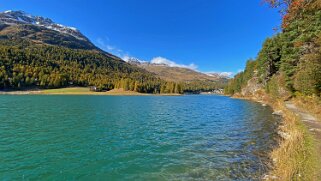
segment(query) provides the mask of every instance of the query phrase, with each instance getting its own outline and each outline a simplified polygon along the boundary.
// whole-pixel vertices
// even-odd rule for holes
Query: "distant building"
[[[97,91],[97,87],[95,86],[90,86],[90,91],[95,91],[96,92]]]

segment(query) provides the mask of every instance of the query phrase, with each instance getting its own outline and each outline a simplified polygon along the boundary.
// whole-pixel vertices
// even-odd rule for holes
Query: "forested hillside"
[[[95,86],[100,90],[109,90],[117,88],[145,93],[175,93],[192,92],[207,91],[222,87],[224,85],[214,82],[209,83],[202,81],[197,81],[188,83],[168,81],[157,78],[154,74],[118,59],[114,59],[105,53],[94,50],[71,49],[65,47],[40,44],[35,44],[27,40],[0,40],[0,89],[10,89],[33,88],[37,87],[42,88],[56,88],[72,86]]]
[[[245,70],[237,75],[230,81],[225,89],[225,93],[232,95],[238,93],[243,94],[247,94],[246,90],[251,86],[256,86],[253,91],[263,88],[268,93],[278,98],[288,98],[296,94],[320,96],[321,90],[321,0],[282,0],[278,1],[274,0],[267,0],[272,7],[279,8],[283,15],[283,19],[281,27],[281,32],[270,38],[265,41],[261,50],[255,60],[248,60]]]
[[[188,68],[178,67],[171,67],[165,64],[156,64],[148,62],[139,62],[134,60],[130,60],[129,63],[133,65],[146,70],[154,74],[161,79],[166,81],[178,83],[184,85],[184,92],[192,92],[211,91],[224,88],[229,78],[226,76],[219,75],[218,73],[213,73],[210,75],[193,70]]]
[[[202,82],[188,83],[162,80],[153,74],[141,68],[129,64],[117,57],[101,50],[89,41],[80,31],[75,28],[54,23],[52,20],[38,16],[33,16],[21,11],[5,11],[0,14],[0,89],[9,90],[36,88],[57,88],[73,86],[95,86],[100,91],[122,88],[126,91],[129,90],[144,93],[176,93],[204,91],[211,90],[223,85],[213,82],[209,85]]]
[[[10,88],[17,89],[25,87],[56,88],[70,86],[96,86],[101,90],[109,90],[115,88],[123,88],[126,90],[134,90],[138,92],[153,93],[159,93],[162,85],[169,89],[173,89],[176,93],[183,92],[181,88],[171,88],[177,84],[172,84],[161,80],[157,78],[152,74],[140,69],[133,67],[122,61],[113,59],[103,53],[90,50],[71,49],[63,47],[46,45],[35,45],[27,41],[19,41],[9,40],[11,41],[0,40],[0,88]],[[15,44],[14,46],[10,44]]]

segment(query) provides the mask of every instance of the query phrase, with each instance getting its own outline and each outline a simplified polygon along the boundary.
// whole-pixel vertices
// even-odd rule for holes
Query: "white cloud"
[[[110,41],[108,37],[104,37],[106,38],[98,38],[96,41],[97,46],[103,50],[122,58],[123,60],[127,62],[130,60],[135,60],[142,63],[146,63],[147,62],[155,64],[164,64],[170,67],[176,67],[185,68],[200,72],[196,69],[199,67],[196,64],[192,63],[187,65],[185,64],[179,64],[174,61],[168,59],[160,56],[152,58],[150,61],[145,61],[131,56],[126,51],[126,53],[122,50],[108,43]],[[218,72],[212,71],[214,72],[201,72],[210,76],[212,75],[210,74],[216,74],[222,76],[231,77],[235,75],[236,73],[234,72]],[[238,70],[237,73],[242,71],[244,70]]]
[[[123,60],[127,62],[132,58],[134,58],[129,56],[129,55],[125,55],[121,57],[122,59]]]
[[[197,65],[196,65],[192,63],[188,65],[181,64],[177,64],[177,63],[168,59],[161,57],[157,57],[153,58],[150,62],[150,63],[157,64],[164,64],[171,67],[177,67],[186,68],[190,69],[195,70],[197,69]]]
[[[99,37],[96,41],[97,46],[103,50],[109,52],[107,53],[111,53],[117,56],[122,57],[123,55],[123,50],[120,49],[107,43],[109,40],[109,38],[104,38],[106,39],[100,38]]]

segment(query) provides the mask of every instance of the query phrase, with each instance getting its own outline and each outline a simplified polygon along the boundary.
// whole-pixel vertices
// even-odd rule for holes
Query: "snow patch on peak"
[[[78,31],[78,29],[74,27],[67,27],[70,29],[74,31]]]
[[[148,63],[148,61],[141,60],[137,58],[128,56],[129,55],[124,55],[126,56],[122,57],[123,60],[130,63],[139,63],[137,64],[144,63]]]
[[[193,70],[197,70],[197,65],[196,65],[192,63],[188,65],[180,64],[177,63],[171,60],[167,59],[163,57],[156,57],[154,58],[149,62],[153,64],[163,65],[171,67],[174,67],[185,68]]]
[[[11,24],[30,24],[39,26],[47,28],[56,31],[73,36],[74,37],[81,40],[86,40],[86,39],[76,28],[72,27],[65,26],[61,24],[54,23],[51,19],[38,16],[34,16],[26,13],[23,11],[16,11],[8,10],[1,13],[0,14],[0,23]]]
[[[134,57],[124,56],[122,59],[127,62],[129,63],[136,64],[148,64],[156,66],[174,67],[190,69],[196,71],[197,71],[197,65],[193,64],[194,63],[187,65],[183,64],[179,64],[171,60],[167,59],[163,57],[155,57],[153,58],[149,61],[140,60],[140,59]]]
[[[217,76],[225,78],[229,78],[233,75],[235,74],[232,72],[202,72],[205,74],[212,77],[217,77]]]

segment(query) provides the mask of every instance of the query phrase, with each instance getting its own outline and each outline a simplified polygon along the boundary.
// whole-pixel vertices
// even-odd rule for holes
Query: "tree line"
[[[52,88],[58,88],[72,86],[81,86],[85,87],[92,86],[96,86],[98,91],[104,91],[116,88],[122,88],[127,91],[128,90],[144,93],[182,93],[191,90],[197,90],[214,89],[219,85],[213,82],[209,83],[181,83],[164,81],[147,71],[137,67],[132,66],[123,61],[117,60],[100,51],[94,50],[90,50],[72,49],[65,47],[41,44],[37,44],[28,40],[12,40],[0,39],[0,89],[18,89],[38,87],[43,89]]]

